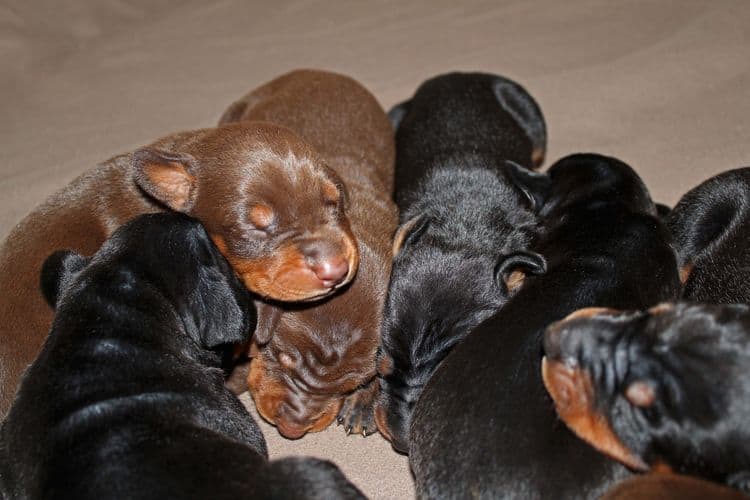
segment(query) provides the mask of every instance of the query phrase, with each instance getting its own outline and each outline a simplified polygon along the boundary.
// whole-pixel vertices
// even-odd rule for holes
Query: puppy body
[[[547,179],[525,171],[543,157],[546,137],[543,117],[532,97],[517,84],[499,76],[477,73],[453,73],[433,78],[420,86],[413,98],[389,112],[397,127],[396,198],[399,204],[401,225],[396,235],[394,264],[385,310],[379,366],[381,389],[376,410],[378,427],[398,451],[407,452],[410,415],[419,394],[435,368],[466,333],[499,308],[511,294],[505,281],[514,270],[542,272],[544,264],[542,257],[527,252],[538,232],[535,199],[526,195],[522,181]]]
[[[314,146],[343,180],[348,194],[347,211],[353,232],[359,244],[361,262],[357,276],[349,288],[325,301],[308,307],[287,307],[282,310],[278,305],[259,304],[259,325],[251,355],[253,359],[248,380],[251,392],[262,416],[277,426],[283,435],[294,438],[327,427],[343,407],[340,419],[349,431],[366,434],[375,430],[372,414],[372,400],[378,388],[375,382],[375,356],[379,338],[379,328],[391,264],[391,239],[397,223],[397,210],[392,200],[394,148],[392,128],[384,112],[373,96],[357,82],[347,77],[322,71],[305,70],[291,72],[262,86],[231,106],[220,122],[263,120],[288,127]]]
[[[706,181],[684,195],[667,218],[668,225],[674,236],[682,278],[684,282],[683,298],[695,302],[724,303],[750,303],[750,249],[747,244],[750,239],[750,168],[742,168],[722,173]]]
[[[410,463],[415,475],[418,496],[425,498],[455,498],[469,495],[482,498],[594,498],[628,472],[622,466],[594,453],[557,419],[552,401],[545,392],[539,371],[544,327],[583,305],[652,304],[676,295],[678,288],[677,267],[666,229],[655,216],[655,210],[643,183],[628,166],[614,159],[595,155],[572,155],[550,168],[551,193],[541,212],[546,230],[536,248],[547,260],[547,272],[540,276],[529,276],[521,289],[498,313],[471,332],[444,361],[427,384],[415,408],[411,428]]]
[[[180,214],[156,214],[140,217],[116,231],[91,260],[71,252],[55,253],[44,266],[43,287],[48,298],[57,304],[57,314],[42,352],[25,374],[16,399],[0,431],[0,490],[5,498],[235,498],[245,495],[264,499],[297,489],[289,498],[360,498],[357,492],[332,465],[317,460],[291,460],[267,463],[266,445],[258,427],[242,405],[226,388],[217,348],[246,339],[255,325],[255,313],[248,293],[197,221]]]
[[[248,287],[261,295],[283,300],[300,300],[330,293],[352,276],[337,282],[317,277],[316,272],[332,258],[347,259],[354,270],[358,261],[355,241],[342,208],[331,207],[325,198],[342,194],[337,187],[342,181],[326,166],[312,148],[287,129],[269,124],[248,123],[175,134],[131,153],[118,156],[82,175],[39,207],[14,228],[0,249],[0,285],[6,291],[0,305],[0,414],[4,414],[10,404],[21,373],[37,354],[49,329],[53,313],[38,290],[38,276],[45,257],[57,249],[69,249],[90,256],[117,227],[138,215],[168,209],[187,213],[201,219]],[[311,242],[328,249],[328,257],[309,259]],[[274,203],[280,192],[293,197],[295,210],[290,210],[288,203]],[[270,234],[263,219],[269,217],[277,234]]]
[[[601,500],[629,500],[633,499],[648,500],[740,500],[748,498],[738,491],[694,478],[675,474],[660,474],[656,473],[633,477],[626,480],[614,487],[603,496]]]
[[[589,317],[575,315],[550,327],[545,336],[546,368],[545,383],[553,396],[561,416],[581,437],[598,449],[623,462],[637,464],[638,468],[670,469],[680,473],[698,476],[750,492],[750,433],[746,424],[750,418],[750,307],[744,304],[720,305],[679,303],[661,305],[646,311],[603,311]],[[576,424],[570,417],[574,408],[576,413],[591,414],[590,418],[606,424],[607,429],[596,434]]]

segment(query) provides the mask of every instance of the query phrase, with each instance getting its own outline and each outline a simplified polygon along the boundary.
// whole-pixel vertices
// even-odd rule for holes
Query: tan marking
[[[652,307],[647,310],[648,314],[653,315],[657,315],[666,313],[674,310],[674,304],[672,303],[664,302]]]
[[[545,148],[538,148],[533,150],[531,158],[533,167],[537,168],[542,165],[545,157]]]
[[[519,270],[515,270],[508,275],[504,280],[509,293],[515,293],[522,286],[525,279],[526,275],[523,271]]]
[[[648,466],[645,462],[628,450],[614,432],[606,417],[594,410],[594,393],[593,384],[588,373],[584,370],[567,367],[563,362],[555,361],[548,361],[545,356],[542,361],[542,376],[545,387],[553,400],[560,419],[579,437],[601,452],[621,462],[632,469],[643,471],[648,470]]]
[[[691,262],[689,262],[679,270],[679,278],[682,285],[685,285],[687,282],[694,269],[694,264]]]
[[[257,204],[252,206],[249,212],[249,219],[250,221],[256,229],[263,230],[267,229],[273,222],[274,218],[274,213],[272,208],[264,204]]]
[[[392,255],[395,257],[401,249],[405,240],[408,235],[414,228],[419,221],[423,215],[417,215],[411,219],[406,222],[398,228],[394,236],[393,244],[392,249]]]
[[[323,195],[325,203],[332,205],[337,205],[340,199],[341,195],[339,190],[335,184],[329,180],[324,180],[322,185],[323,191]]]
[[[158,188],[161,201],[176,211],[180,211],[184,210],[190,199],[191,192],[195,183],[195,177],[188,173],[184,165],[178,162],[168,162],[164,163],[148,162],[143,164],[143,171],[151,183]]]
[[[386,416],[383,407],[378,404],[375,409],[375,420],[376,426],[383,437],[388,441],[392,441],[393,439],[392,434],[388,428]]]
[[[656,394],[652,385],[644,381],[637,381],[630,384],[625,391],[626,398],[634,405],[638,407],[650,407],[654,402],[656,398]]]

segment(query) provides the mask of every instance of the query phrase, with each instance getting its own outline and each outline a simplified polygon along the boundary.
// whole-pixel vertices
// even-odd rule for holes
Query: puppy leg
[[[377,431],[374,415],[374,405],[376,397],[379,391],[379,383],[376,377],[367,384],[354,392],[346,398],[338,415],[337,422],[345,428],[347,434],[353,433],[360,434],[364,437]]]

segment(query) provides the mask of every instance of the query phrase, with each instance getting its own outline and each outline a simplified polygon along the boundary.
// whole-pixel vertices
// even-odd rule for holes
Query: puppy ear
[[[546,152],[547,137],[545,120],[537,103],[525,89],[516,83],[498,76],[493,84],[493,91],[500,105],[515,121],[523,131],[530,141],[532,146],[532,154],[531,159],[534,167],[538,167],[543,163]]]
[[[529,274],[540,275],[545,273],[547,269],[547,264],[545,258],[538,253],[521,251],[502,257],[495,268],[495,280],[498,286],[509,296],[522,286],[525,277]]]
[[[241,121],[244,113],[248,107],[248,103],[244,100],[240,100],[233,103],[226,109],[220,118],[218,124],[219,126],[230,123],[235,123]]]
[[[195,300],[200,302],[202,308],[195,319],[202,344],[208,349],[212,349],[229,344],[234,344],[247,341],[255,327],[257,320],[257,314],[249,292],[234,275],[230,275],[227,271],[215,266],[201,268],[201,275],[200,284],[196,292],[198,296]]]
[[[424,214],[419,214],[406,222],[399,227],[394,235],[392,251],[394,258],[405,245],[414,245],[425,231],[429,225],[429,218]]]
[[[509,160],[505,161],[505,169],[510,179],[517,188],[521,190],[528,201],[532,210],[538,212],[546,200],[551,190],[551,178],[545,173],[537,173]]]
[[[258,319],[253,338],[254,343],[261,346],[267,344],[271,339],[277,327],[283,311],[280,307],[261,301],[256,301],[256,306],[258,314]]]
[[[60,250],[50,255],[43,264],[40,279],[41,288],[43,295],[50,306],[55,308],[62,292],[68,287],[77,274],[87,266],[91,258],[84,257],[72,251],[66,250]]]
[[[656,391],[651,383],[643,380],[638,380],[629,384],[625,391],[625,397],[631,404],[637,407],[642,407],[644,408],[652,406],[656,399]]]
[[[410,109],[411,101],[407,100],[395,106],[388,112],[388,116],[392,124],[394,130],[398,130],[401,122]]]
[[[148,194],[171,209],[180,212],[188,212],[192,207],[196,192],[196,178],[197,162],[193,157],[187,154],[174,153],[152,148],[143,148],[134,152],[132,156],[133,174],[135,183]]]

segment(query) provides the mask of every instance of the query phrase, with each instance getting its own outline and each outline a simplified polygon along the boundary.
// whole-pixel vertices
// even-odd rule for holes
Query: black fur
[[[119,498],[136,499],[179,498],[277,498],[282,491],[284,498],[360,498],[359,494],[331,464],[315,460],[291,460],[268,462],[265,442],[258,427],[241,403],[225,388],[220,353],[226,345],[247,340],[255,326],[256,314],[248,293],[198,222],[180,214],[145,215],[118,229],[90,261],[70,252],[54,253],[45,264],[42,277],[43,292],[56,306],[55,321],[41,353],[25,374],[16,399],[0,431],[0,490],[5,498]]]
[[[587,372],[593,382],[595,405],[627,448],[648,465],[665,463],[677,472],[697,476],[724,483],[750,493],[750,350],[750,308],[746,305],[716,305],[680,303],[659,311],[627,312],[572,319],[551,330],[545,337],[545,349],[548,359],[563,361]],[[631,403],[626,395],[627,388],[636,383],[645,383],[654,391],[655,399],[648,405]]]
[[[678,287],[677,266],[667,230],[659,220],[644,184],[631,168],[616,159],[586,153],[562,159],[550,169],[551,191],[541,213],[546,232],[535,249],[547,259],[547,274],[531,277],[500,311],[471,332],[442,363],[425,388],[415,408],[411,426],[410,460],[419,498],[594,498],[627,473],[624,467],[601,456],[572,434],[559,419],[541,381],[542,334],[548,324],[579,308],[592,305],[642,307],[677,296]]]
[[[528,250],[538,231],[536,214],[547,178],[528,169],[534,167],[533,158],[543,156],[546,139],[543,116],[533,98],[519,85],[498,75],[453,73],[433,78],[422,84],[412,99],[394,108],[390,114],[397,129],[396,198],[401,214],[401,225],[396,238],[404,241],[395,256],[384,314],[380,365],[390,368],[380,373],[381,393],[377,405],[379,427],[398,451],[407,451],[410,414],[422,388],[442,359],[467,332],[503,305],[510,295],[504,281],[515,269],[537,274],[544,271],[544,259]]]
[[[674,236],[678,252],[678,261],[681,268],[693,267],[683,289],[683,298],[690,301],[716,303],[750,303],[750,204],[750,168],[742,168],[722,173],[704,182],[683,196],[668,217],[668,224]]]

